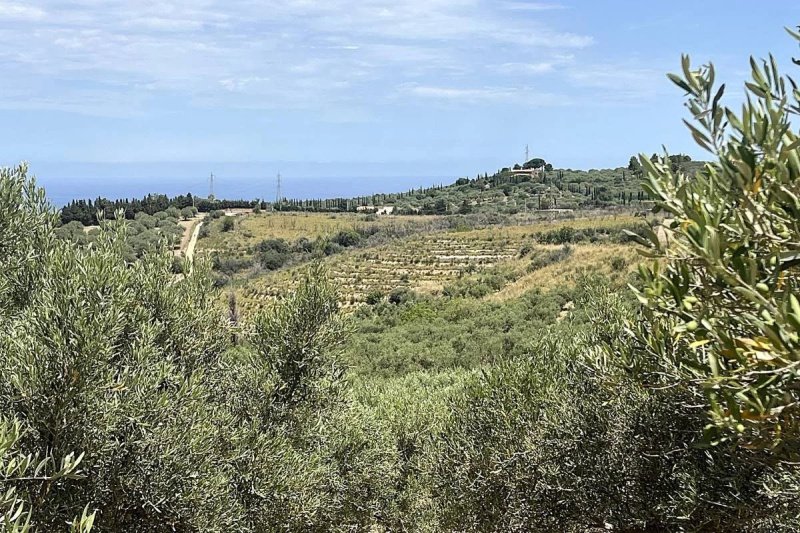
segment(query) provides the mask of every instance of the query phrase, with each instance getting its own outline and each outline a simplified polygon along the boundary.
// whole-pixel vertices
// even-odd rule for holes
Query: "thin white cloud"
[[[3,105],[29,108],[46,101],[48,110],[61,95],[65,101],[76,102],[89,89],[112,105],[117,102],[107,92],[112,83],[134,103],[146,103],[159,92],[180,96],[182,101],[225,107],[258,106],[319,108],[348,101],[360,107],[366,97],[374,100],[409,82],[431,87],[464,87],[467,80],[486,74],[486,64],[507,65],[492,74],[514,76],[521,70],[530,74],[550,72],[560,63],[556,58],[593,45],[593,37],[549,27],[540,17],[561,5],[541,2],[497,2],[493,0],[267,0],[164,0],[160,2],[132,2],[124,0],[42,0],[31,4],[0,0],[0,21],[27,19],[31,24],[11,25],[0,33],[0,77],[27,80],[30,91],[7,98]],[[144,98],[130,97],[139,90],[148,93]],[[58,85],[62,78],[76,82]],[[412,90],[405,95],[423,97]],[[499,55],[525,59],[513,61]]]
[[[476,104],[488,102],[534,107],[560,105],[568,104],[568,99],[563,96],[545,92],[540,92],[527,87],[502,87],[492,86],[472,88],[437,86],[429,86],[413,84],[405,84],[398,89],[400,93],[423,98],[447,101],[458,104]]]
[[[135,18],[124,23],[122,27],[129,28],[137,28],[145,30],[163,31],[176,32],[198,30],[203,28],[207,22],[200,20],[173,18],[154,16],[148,16]]]
[[[665,70],[659,70],[655,68],[645,68],[635,65],[606,63],[602,64],[575,66],[568,72],[568,78],[574,86],[592,91],[598,101],[614,103],[635,104],[654,99],[669,93],[671,89],[670,84],[664,74]]]
[[[510,76],[535,76],[537,75],[551,73],[564,66],[570,64],[574,61],[574,55],[554,55],[543,61],[533,62],[508,62],[497,65],[490,65],[490,70],[497,73]]]
[[[502,5],[503,9],[515,11],[531,11],[533,12],[565,9],[564,5],[556,3],[528,2],[518,1],[513,2],[503,2]]]
[[[516,44],[521,46],[551,49],[579,49],[591,46],[594,42],[594,37],[566,32],[555,32],[542,28],[524,29],[509,29],[496,36],[497,41]]]
[[[538,74],[550,72],[554,70],[555,66],[553,62],[540,62],[538,63],[506,63],[500,66],[498,72],[511,73]]]
[[[0,1],[0,23],[4,20],[17,21],[24,20],[33,21],[42,19],[47,15],[43,9],[33,6],[17,3]]]
[[[417,86],[409,86],[404,90],[413,95],[432,98],[468,101],[472,102],[482,100],[508,100],[516,96],[518,91],[512,88],[482,88],[476,89],[445,87]]]

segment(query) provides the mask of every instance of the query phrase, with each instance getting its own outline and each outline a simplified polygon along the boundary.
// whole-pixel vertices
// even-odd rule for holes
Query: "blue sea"
[[[111,199],[140,198],[150,193],[159,193],[171,196],[189,193],[203,197],[208,197],[210,186],[208,177],[155,178],[151,177],[100,178],[92,177],[85,178],[56,177],[46,174],[37,178],[38,185],[44,187],[51,203],[59,208],[74,199],[94,199],[99,196]],[[442,184],[446,185],[454,182],[458,176],[441,176],[355,177],[297,177],[282,175],[282,197],[293,199],[311,199],[364,196],[379,193],[404,192],[410,189]],[[214,175],[214,196],[221,199],[251,199],[260,198],[271,202],[276,196],[276,177],[264,178],[228,177]]]

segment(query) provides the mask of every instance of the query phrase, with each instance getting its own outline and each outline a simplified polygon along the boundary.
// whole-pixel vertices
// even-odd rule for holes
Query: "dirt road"
[[[185,257],[189,260],[190,264],[193,260],[193,257],[199,234],[203,221],[201,220],[195,225],[188,243],[184,251]]]

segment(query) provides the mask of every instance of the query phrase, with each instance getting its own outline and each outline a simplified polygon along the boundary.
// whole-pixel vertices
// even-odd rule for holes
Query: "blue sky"
[[[39,173],[69,176],[97,173],[132,177],[141,174],[191,175],[217,165],[239,174],[292,172],[303,175],[471,175],[521,160],[525,144],[558,167],[595,168],[623,165],[632,153],[656,151],[661,146],[699,156],[680,120],[685,115],[680,94],[665,78],[665,72],[677,70],[682,51],[701,63],[712,59],[731,90],[731,102],[741,97],[748,56],[774,52],[786,71],[791,72],[790,58],[800,50],[781,28],[800,24],[800,2],[728,0],[650,2],[569,0],[546,2],[519,0],[181,0],[139,1],[99,0],[0,1],[0,165],[27,159]]]

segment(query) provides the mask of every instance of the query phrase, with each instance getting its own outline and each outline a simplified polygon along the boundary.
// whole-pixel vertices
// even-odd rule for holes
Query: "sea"
[[[76,199],[94,199],[101,196],[110,200],[140,198],[152,193],[164,194],[171,196],[190,194],[206,198],[211,191],[210,177],[162,177],[88,178],[44,176],[37,177],[37,184],[45,189],[49,201],[59,208]],[[383,193],[403,192],[415,188],[452,184],[458,176],[416,176],[374,177],[357,176],[351,177],[302,177],[286,175],[281,177],[281,196],[288,199],[320,199],[342,197],[348,198]],[[213,184],[213,195],[219,199],[259,199],[273,201],[277,194],[276,178],[240,177],[215,176]]]

